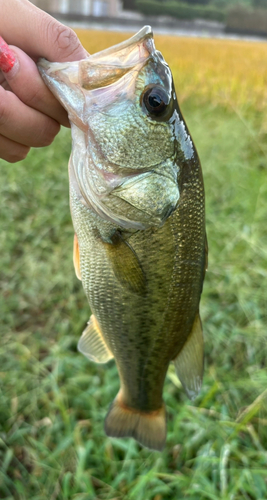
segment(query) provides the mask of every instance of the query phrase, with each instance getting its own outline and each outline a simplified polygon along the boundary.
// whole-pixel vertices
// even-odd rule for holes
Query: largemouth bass
[[[53,63],[43,60],[39,61],[39,69],[45,82],[68,112],[72,131],[72,152],[69,164],[70,204],[75,233],[74,242],[74,264],[77,276],[81,280],[93,314],[78,344],[78,349],[91,360],[102,364],[114,358],[119,372],[121,388],[110,408],[105,421],[106,435],[121,437],[131,436],[148,448],[162,450],[166,439],[166,417],[162,394],[165,377],[170,361],[174,363],[176,372],[189,397],[194,398],[200,390],[203,373],[203,338],[199,310],[199,305],[207,259],[205,232],[204,191],[200,162],[194,145],[179,108],[170,69],[159,51],[155,49],[151,27],[144,27],[141,31],[127,41],[77,62]]]

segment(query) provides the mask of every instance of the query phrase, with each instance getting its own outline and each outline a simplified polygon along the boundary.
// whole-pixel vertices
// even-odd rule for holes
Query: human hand
[[[56,61],[60,62],[78,60],[84,58],[88,55],[81,45],[75,33],[69,28],[63,25],[47,14],[33,5],[27,0],[10,0],[1,6],[0,33],[4,39],[0,39],[0,157],[10,162],[15,162],[25,158],[31,147],[40,147],[50,145],[60,128],[60,124],[69,126],[66,112],[45,85],[40,76],[35,63],[39,57],[44,57],[50,61]],[[8,47],[3,40],[12,45]]]

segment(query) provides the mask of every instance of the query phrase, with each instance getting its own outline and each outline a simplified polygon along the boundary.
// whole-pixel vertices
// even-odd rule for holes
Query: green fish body
[[[207,259],[205,231],[204,189],[200,161],[178,106],[170,69],[154,45],[151,29],[147,26],[129,40],[76,63],[49,63],[41,59],[39,69],[46,83],[67,110],[72,124],[73,147],[69,167],[71,211],[75,233],[74,246],[74,263],[77,275],[81,280],[93,314],[78,344],[78,349],[90,359],[103,364],[114,357],[119,372],[121,388],[106,417],[105,428],[107,435],[120,437],[131,436],[148,448],[160,450],[164,447],[166,436],[165,409],[162,396],[164,382],[169,363],[174,362],[177,375],[190,398],[194,398],[200,390],[203,372],[203,339],[199,311],[199,305]]]

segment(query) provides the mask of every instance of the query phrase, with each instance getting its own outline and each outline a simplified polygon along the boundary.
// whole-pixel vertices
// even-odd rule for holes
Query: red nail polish
[[[0,35],[0,68],[4,73],[8,73],[13,67],[16,61],[16,58],[14,52],[10,49],[8,45]]]

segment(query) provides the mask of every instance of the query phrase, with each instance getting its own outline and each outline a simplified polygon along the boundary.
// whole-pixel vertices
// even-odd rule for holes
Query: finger
[[[3,85],[1,85],[3,89],[11,91],[11,89],[7,81],[6,80],[1,84]]]
[[[16,59],[16,62],[10,70],[4,73],[9,88],[16,94],[23,103],[53,118],[61,124],[69,128],[69,123],[67,113],[46,86],[43,81],[35,64],[32,59],[21,50],[16,47],[7,47],[7,49],[12,52]]]
[[[1,135],[0,136],[0,157],[10,163],[14,163],[24,159],[27,155],[30,149],[30,148],[21,144],[15,142]]]
[[[40,57],[44,57],[51,61],[61,61],[59,62],[79,60],[88,56],[81,44],[75,32],[32,4],[26,0],[9,0],[5,5],[4,14],[1,13],[0,28],[0,32],[3,37],[8,43],[19,47],[36,60]]]
[[[9,139],[24,145],[32,147],[40,147],[49,145],[53,140],[59,131],[60,127],[59,123],[51,118],[31,108],[23,103],[15,94],[0,87],[0,134]]]

